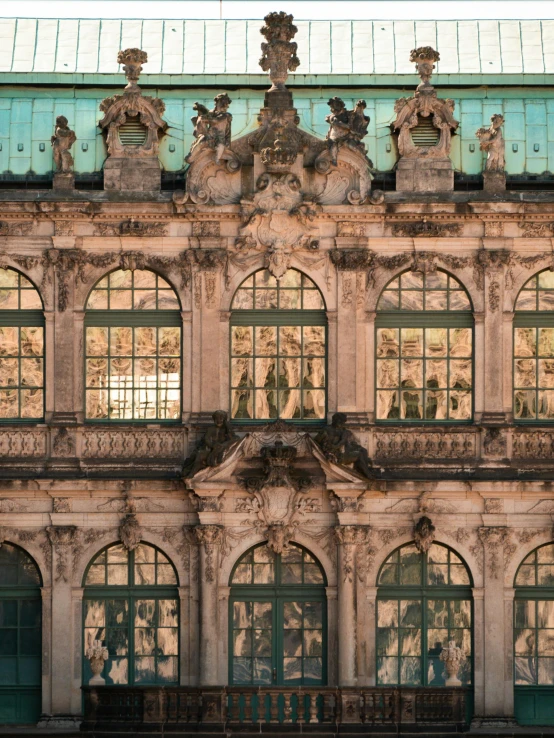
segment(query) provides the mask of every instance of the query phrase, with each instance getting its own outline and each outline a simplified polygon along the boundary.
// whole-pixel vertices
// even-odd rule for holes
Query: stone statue
[[[272,84],[271,90],[284,90],[289,71],[295,72],[301,62],[296,55],[297,44],[291,41],[297,31],[297,27],[292,22],[294,17],[283,12],[272,12],[264,17],[265,24],[260,31],[268,43],[261,43],[262,55],[259,63],[263,71],[268,71]]]
[[[504,123],[504,117],[500,114],[496,114],[491,117],[491,126],[488,128],[479,128],[476,132],[476,136],[480,141],[480,150],[487,152],[487,158],[485,168],[486,172],[505,172],[505,143],[502,134],[501,127]]]
[[[352,432],[345,428],[347,417],[344,413],[338,412],[332,416],[332,423],[317,434],[315,440],[325,456],[330,462],[341,465],[353,465],[355,471],[364,477],[371,478],[371,462],[366,449],[357,442]]]
[[[328,144],[332,164],[336,166],[339,149],[343,144],[355,149],[361,149],[365,155],[365,148],[361,141],[367,133],[370,118],[363,114],[367,103],[363,100],[358,100],[353,110],[347,110],[343,100],[338,97],[333,97],[328,102],[331,112],[325,119],[330,127],[326,137]]]
[[[231,428],[225,411],[218,410],[212,414],[214,425],[207,429],[197,448],[184,462],[183,475],[185,479],[194,477],[199,471],[207,467],[215,467],[222,463],[239,440]]]
[[[192,108],[198,113],[191,119],[194,126],[193,134],[196,138],[186,162],[190,162],[193,153],[196,149],[207,147],[215,150],[215,162],[218,163],[223,159],[235,158],[231,152],[225,153],[231,142],[231,127],[232,115],[227,111],[232,101],[226,93],[220,93],[214,99],[214,107],[211,111],[197,101]]]
[[[69,150],[77,139],[74,131],[69,128],[66,116],[58,116],[56,119],[55,133],[51,138],[51,144],[53,148],[53,154],[56,171],[66,174],[72,172],[74,163],[73,158]]]
[[[447,676],[445,683],[445,686],[461,686],[462,682],[458,677],[458,672],[461,665],[466,659],[465,655],[462,649],[456,645],[455,640],[451,640],[446,648],[443,649],[440,655],[440,660],[444,663]]]

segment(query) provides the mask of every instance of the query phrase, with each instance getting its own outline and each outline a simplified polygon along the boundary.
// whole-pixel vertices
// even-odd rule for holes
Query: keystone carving
[[[63,173],[72,173],[74,162],[71,154],[70,149],[77,139],[75,132],[69,128],[66,116],[57,116],[54,134],[51,138],[51,143],[53,150],[53,155],[56,172]]]
[[[128,512],[125,516],[119,528],[119,537],[125,548],[129,551],[135,550],[141,542],[143,534],[142,528],[134,512]]]
[[[422,516],[415,525],[413,531],[415,546],[421,553],[426,554],[433,542],[435,537],[435,527],[427,516]]]
[[[117,58],[118,63],[122,64],[128,83],[122,95],[114,95],[103,100],[100,104],[100,109],[104,114],[98,125],[107,132],[108,156],[117,157],[134,158],[157,157],[159,150],[159,141],[167,129],[167,124],[161,117],[166,109],[162,99],[143,96],[138,81],[143,64],[147,62],[147,52],[135,48],[120,51]],[[118,133],[121,126],[135,119],[144,129],[144,141],[139,144],[123,144]]]
[[[394,109],[397,117],[391,126],[393,132],[398,133],[398,147],[401,157],[408,158],[447,158],[450,153],[452,135],[458,127],[459,122],[452,117],[455,105],[452,99],[441,100],[437,96],[436,91],[430,82],[435,62],[440,59],[440,54],[430,47],[421,47],[411,51],[410,61],[415,62],[417,71],[422,81],[418,86],[413,98],[401,98],[396,101]],[[419,146],[414,143],[411,131],[421,123],[422,119],[430,119],[433,127],[439,131],[439,140],[435,145]]]

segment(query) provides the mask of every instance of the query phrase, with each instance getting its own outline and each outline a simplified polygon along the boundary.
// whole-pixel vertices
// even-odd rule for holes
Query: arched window
[[[473,411],[473,319],[469,297],[460,283],[445,271],[437,270],[428,274],[406,271],[391,281],[380,296],[376,321],[376,417],[378,421],[471,422]]]
[[[519,723],[526,725],[554,725],[554,712],[552,708],[554,701],[554,543],[549,543],[536,549],[525,558],[518,569],[515,580],[514,625],[514,654],[515,716]]]
[[[520,292],[516,301],[514,321],[514,417],[516,421],[554,421],[554,272],[546,270],[534,276],[526,283]]]
[[[248,551],[237,563],[231,576],[230,619],[230,659],[229,676],[230,684],[251,685],[322,685],[326,683],[326,597],[324,572],[315,558],[298,545],[291,544],[278,556],[267,545],[262,544]]]
[[[15,270],[8,268],[4,269],[0,268],[0,421],[27,420],[37,421],[43,418],[44,412],[44,318],[42,301],[38,292],[28,279]]]
[[[179,684],[179,607],[177,574],[172,564],[160,550],[142,542],[135,550],[129,552],[120,544],[109,545],[95,557],[87,569],[84,582],[84,639],[83,676],[84,684],[88,684],[92,674],[86,655],[87,649],[99,640],[108,650],[109,658],[105,663],[102,675],[107,684],[149,685],[156,684]]]
[[[24,550],[5,541],[0,547],[0,714],[2,723],[36,723],[41,713],[41,614],[42,604],[40,587],[42,583],[38,568],[33,560]]]
[[[181,320],[179,300],[170,285],[158,275],[148,270],[117,270],[103,277],[92,290],[87,301],[85,322],[86,338],[86,419],[90,421],[177,421],[181,417]]]
[[[472,684],[472,598],[470,574],[465,564],[454,551],[443,545],[434,543],[426,554],[420,553],[414,544],[410,543],[395,550],[382,565],[378,579],[376,652],[377,656],[377,685],[445,686],[444,665],[440,658],[441,651],[452,640],[463,650],[466,660],[462,663],[458,676],[464,687]]]
[[[266,270],[261,270],[247,278],[236,291],[232,304],[231,331],[230,407],[232,420],[264,420],[278,418],[303,421],[322,421],[326,414],[326,314],[322,295],[312,280],[294,269],[289,269],[279,281]]]

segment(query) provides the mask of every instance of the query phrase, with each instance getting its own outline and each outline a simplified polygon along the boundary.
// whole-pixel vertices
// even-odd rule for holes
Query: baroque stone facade
[[[512,390],[516,368],[513,329],[519,292],[537,272],[552,275],[553,198],[547,193],[452,192],[451,137],[458,126],[450,100],[440,100],[428,81],[439,53],[426,46],[411,52],[422,80],[413,98],[399,100],[395,124],[404,185],[389,194],[372,189],[372,166],[363,141],[369,122],[362,99],[350,110],[338,96],[331,99],[326,140],[304,131],[286,79],[299,65],[292,16],[276,12],[267,16],[260,64],[271,80],[255,132],[233,138],[230,96],[218,93],[213,110],[197,102],[184,191],[160,191],[159,145],[166,131],[161,99],[143,96],[136,82],[147,53],[133,48],[119,53],[129,83],[124,92],[101,102],[109,149],[104,192],[0,190],[0,276],[18,273],[41,294],[44,335],[44,413],[33,420],[9,417],[8,396],[0,396],[0,540],[30,554],[40,570],[42,597],[42,651],[41,708],[44,726],[81,719],[81,686],[110,690],[98,679],[111,657],[100,638],[85,644],[83,612],[92,596],[89,567],[111,566],[95,557],[115,543],[135,568],[174,565],[179,617],[176,681],[189,695],[204,723],[234,722],[226,697],[235,636],[228,603],[237,599],[236,567],[270,566],[265,560],[242,558],[261,543],[270,561],[301,553],[304,568],[321,566],[326,629],[321,679],[308,695],[309,722],[325,722],[328,708],[339,722],[370,722],[370,696],[394,683],[400,694],[387,719],[409,723],[427,719],[418,690],[381,677],[380,568],[404,545],[431,569],[430,551],[448,551],[448,566],[467,566],[465,585],[472,602],[471,655],[449,636],[435,657],[448,671],[448,723],[467,723],[473,715],[459,713],[462,696],[472,691],[475,717],[509,723],[514,717],[514,580],[520,563],[539,546],[553,542],[553,426],[545,416],[524,424]],[[86,398],[99,391],[84,367],[101,356],[88,340],[87,327],[118,329],[125,306],[111,323],[90,323],[108,275],[123,272],[131,286],[114,286],[137,297],[131,329],[138,330],[146,289],[137,285],[155,272],[155,301],[175,299],[173,314],[153,330],[181,329],[175,416],[91,417]],[[246,418],[233,406],[234,370],[245,355],[229,349],[234,326],[247,326],[234,297],[278,288],[304,290],[322,301],[304,309],[324,326],[325,361],[305,369],[315,351],[306,350],[297,360],[282,356],[281,383],[302,365],[305,397],[315,387],[324,399],[296,415],[283,410],[302,382],[290,385],[278,411]],[[463,378],[444,389],[449,405],[440,415],[440,382],[431,374],[424,388],[416,369],[394,385],[381,380],[399,370],[378,361],[402,361],[401,372],[418,358],[416,337],[405,338],[408,352],[400,358],[394,331],[468,330],[473,344],[467,355],[460,340],[450,366]],[[382,301],[421,291],[430,301],[444,278],[444,300],[468,300],[448,324],[401,322],[415,308],[384,310]],[[477,134],[489,156],[488,173],[503,171],[499,120]],[[279,676],[280,664],[262,685],[284,693],[283,714],[292,721],[291,688]],[[143,688],[144,722],[159,723],[166,704]],[[410,132],[428,118],[440,133],[436,143],[422,148]],[[94,690],[86,693],[85,726],[93,726],[102,704]],[[449,351],[433,333],[426,361],[441,363]],[[144,361],[154,354],[134,348],[109,355]],[[287,320],[295,326],[292,302],[278,334],[285,344]],[[157,548],[155,563],[139,560],[149,545]],[[397,417],[391,412],[391,386],[399,395]],[[456,691],[466,661],[472,678]],[[314,377],[324,364],[324,391]],[[264,387],[271,387],[271,371],[265,365]],[[266,286],[247,280],[263,272]],[[67,152],[59,168],[70,170]],[[255,312],[257,296],[243,313]],[[548,384],[542,405],[547,416]],[[421,677],[421,690],[434,687]]]

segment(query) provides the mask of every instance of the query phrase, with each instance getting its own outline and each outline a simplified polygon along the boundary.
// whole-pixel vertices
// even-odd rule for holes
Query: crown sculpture
[[[134,48],[120,51],[117,58],[118,63],[122,65],[128,82],[122,95],[114,95],[103,100],[100,105],[100,109],[104,114],[98,125],[105,131],[109,157],[104,166],[105,189],[120,190],[159,190],[161,186],[161,168],[158,160],[159,142],[167,128],[167,124],[161,117],[165,111],[165,105],[161,99],[142,95],[138,82],[142,67],[147,61],[147,53],[139,49]]]
[[[400,156],[397,169],[396,187],[397,191],[415,191],[425,192],[453,190],[454,184],[453,167],[450,159],[451,139],[459,124],[453,117],[454,101],[450,99],[443,100],[438,98],[437,93],[430,81],[436,62],[440,60],[440,54],[431,47],[427,46],[411,50],[410,61],[416,63],[416,70],[421,80],[412,98],[401,98],[396,101],[395,106],[396,119],[391,125],[391,129],[397,136],[397,143]]]

